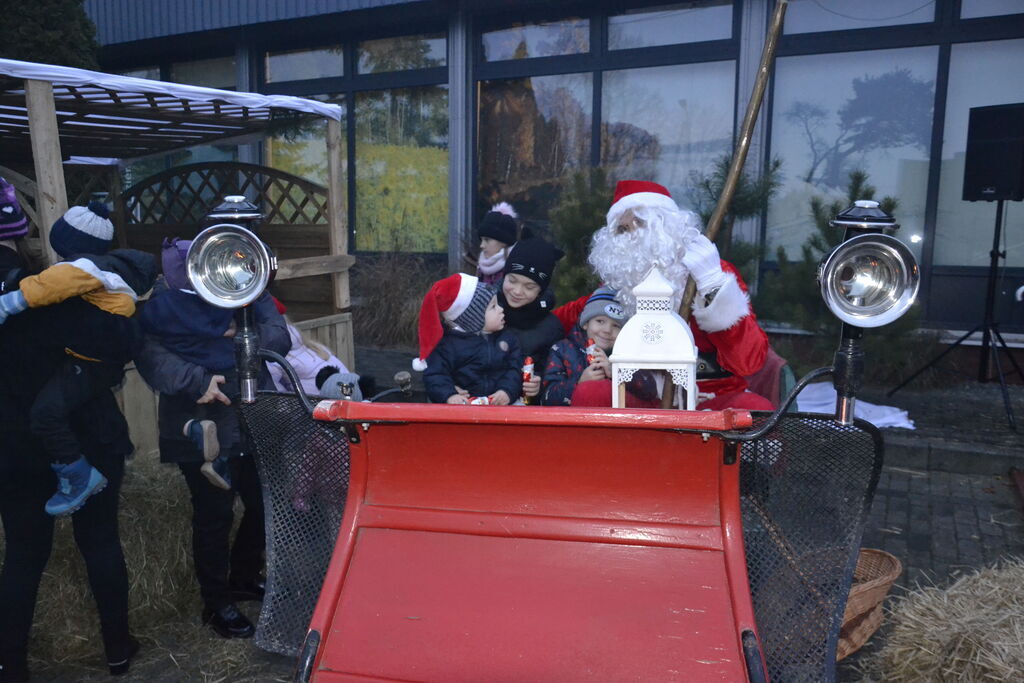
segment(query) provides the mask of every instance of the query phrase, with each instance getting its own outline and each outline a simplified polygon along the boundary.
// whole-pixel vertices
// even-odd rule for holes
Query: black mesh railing
[[[759,439],[741,444],[741,501],[748,572],[757,626],[772,681],[835,681],[835,659],[838,635],[864,526],[883,458],[881,437],[872,425],[859,421],[853,426],[842,426],[824,415],[786,414],[773,429]],[[768,416],[755,417],[755,427]]]
[[[313,420],[297,396],[261,392],[256,403],[242,405],[241,411],[243,422],[253,444],[262,484],[266,514],[267,560],[267,578],[266,595],[257,625],[255,643],[265,650],[291,656],[298,654],[316,604],[341,523],[349,481],[349,451],[346,436],[335,428]]]

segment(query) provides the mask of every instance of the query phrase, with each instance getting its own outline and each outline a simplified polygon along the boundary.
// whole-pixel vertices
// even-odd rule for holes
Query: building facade
[[[774,1],[770,0],[710,0],[662,4],[624,1],[540,2],[533,0],[85,0],[86,9],[96,24],[105,70],[196,84],[304,96],[337,102],[346,110],[347,205],[350,243],[356,252],[405,251],[447,255],[453,265],[470,251],[473,228],[492,201],[509,200],[536,231],[543,233],[561,190],[574,176],[600,166],[612,181],[632,176],[665,184],[682,205],[701,204],[700,183],[729,151],[750,95]],[[814,230],[809,201],[842,199],[853,170],[865,171],[879,196],[895,197],[902,236],[922,262],[924,319],[929,326],[965,331],[981,320],[996,213],[996,203],[961,201],[969,109],[1024,101],[1024,4],[1019,0],[792,0],[746,168],[756,176],[777,158],[780,184],[765,213],[737,224],[733,238],[763,245],[762,273],[773,269],[780,249],[793,259]],[[326,176],[321,129],[287,129],[261,145],[190,150],[163,164],[219,157],[256,161],[320,181]],[[1006,202],[995,313],[1005,330],[1024,332],[1024,304],[1012,295],[1024,282],[1024,206]],[[138,177],[152,170],[152,161],[132,170]]]

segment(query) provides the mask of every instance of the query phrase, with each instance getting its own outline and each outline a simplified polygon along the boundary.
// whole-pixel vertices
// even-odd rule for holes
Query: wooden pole
[[[327,214],[330,250],[332,256],[348,254],[348,233],[342,199],[342,193],[344,185],[342,158],[343,147],[340,121],[328,118],[326,135],[327,153],[327,196],[328,210]],[[347,312],[351,305],[348,266],[332,274],[333,303],[336,311]],[[342,348],[335,349],[341,359],[351,371],[354,367],[354,351],[351,330],[351,321],[349,318],[349,328],[340,344]]]
[[[778,0],[763,49],[760,64],[752,93],[745,113],[736,147],[719,200],[707,225],[704,234],[711,242],[715,240],[736,189],[746,158],[764,94],[773,66],[777,45],[782,32],[784,16],[788,5],[788,0]],[[696,292],[696,283],[692,278],[688,278],[679,313],[685,319],[689,319],[690,311]]]
[[[50,264],[58,262],[59,258],[49,245],[50,226],[67,211],[68,205],[61,150],[52,86],[49,81],[25,80],[26,102],[31,144],[37,183],[36,205],[39,231],[44,255]]]

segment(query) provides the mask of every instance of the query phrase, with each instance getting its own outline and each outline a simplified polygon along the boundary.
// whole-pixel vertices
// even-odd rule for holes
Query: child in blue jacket
[[[412,362],[415,370],[424,371],[424,383],[430,400],[436,403],[465,404],[484,397],[490,405],[509,405],[519,399],[522,386],[522,356],[515,334],[504,330],[504,313],[497,302],[495,290],[475,277],[464,274],[455,274],[435,283],[426,295],[420,312],[419,331],[420,356]]]

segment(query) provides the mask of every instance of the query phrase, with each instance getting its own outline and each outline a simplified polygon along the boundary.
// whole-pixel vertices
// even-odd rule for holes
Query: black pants
[[[41,440],[49,462],[68,464],[78,459],[84,453],[71,426],[71,416],[91,402],[97,401],[103,393],[119,382],[123,376],[123,368],[110,363],[82,361],[69,356],[56,370],[35,398],[30,413],[30,431]]]
[[[265,542],[262,495],[255,463],[250,456],[230,458],[232,483],[235,490],[228,491],[215,487],[200,472],[201,462],[178,463],[190,491],[193,509],[192,532],[194,563],[202,600],[207,608],[216,610],[232,602],[230,582],[244,582],[256,579],[263,570]],[[233,508],[236,491],[244,506],[244,512],[233,544],[229,541],[233,522]]]
[[[56,478],[41,455],[39,443],[26,431],[0,430],[0,510],[5,536],[5,556],[0,578],[0,661],[12,667],[25,666],[28,642],[40,580],[51,552],[54,518],[44,512],[44,504],[56,489]],[[124,456],[88,450],[89,460],[108,478],[108,486],[89,500],[72,518],[74,538],[86,566],[90,586],[97,605],[106,656],[110,662],[122,661],[127,655],[128,635],[128,578],[119,535],[117,515],[119,491],[124,472]]]

